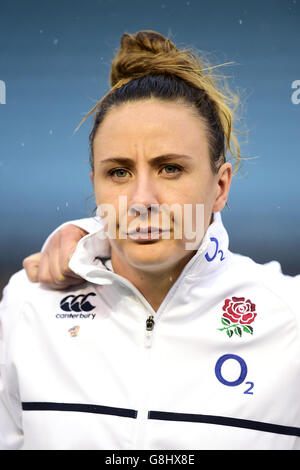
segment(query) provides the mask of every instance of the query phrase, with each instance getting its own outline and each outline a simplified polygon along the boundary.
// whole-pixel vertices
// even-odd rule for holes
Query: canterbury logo
[[[76,295],[69,295],[62,299],[60,303],[60,308],[65,311],[69,312],[73,311],[78,312],[89,312],[95,308],[95,306],[90,303],[88,299],[88,297],[92,296],[96,296],[96,294],[94,293],[91,293],[87,294],[83,294],[75,296]]]

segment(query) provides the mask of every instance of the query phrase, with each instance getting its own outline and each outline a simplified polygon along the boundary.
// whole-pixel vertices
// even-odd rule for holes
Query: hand
[[[80,239],[88,233],[80,228],[71,224],[64,226],[52,235],[42,252],[36,253],[23,259],[23,266],[30,281],[33,282],[40,282],[56,289],[64,289],[71,286],[83,283],[83,279],[70,270],[68,265],[71,257]]]

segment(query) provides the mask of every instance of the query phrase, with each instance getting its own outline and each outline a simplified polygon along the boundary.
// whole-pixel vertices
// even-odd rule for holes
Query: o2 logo
[[[206,252],[205,257],[208,262],[212,262],[217,256],[218,255],[220,255],[220,261],[221,261],[225,260],[223,251],[220,249],[219,248],[219,243],[217,238],[213,237],[210,238],[210,239],[214,244],[215,242],[215,251],[212,257],[207,253]]]
[[[248,371],[246,363],[241,357],[236,355],[230,354],[225,354],[219,358],[215,366],[215,374],[217,378],[223,385],[232,387],[240,385],[245,381]],[[240,367],[240,373],[239,377],[235,380],[231,381],[225,379],[222,374],[222,367],[224,363],[229,360],[234,360],[238,362]],[[254,382],[245,382],[245,385],[250,385],[244,392],[244,394],[254,395],[252,390],[254,386]]]

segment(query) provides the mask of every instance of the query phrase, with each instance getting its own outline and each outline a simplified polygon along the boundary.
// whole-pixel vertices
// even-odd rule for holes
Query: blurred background
[[[229,232],[231,250],[248,255],[262,264],[276,258],[281,264],[283,272],[292,275],[300,272],[300,189],[299,185],[300,163],[299,147],[300,127],[300,0],[229,0],[225,1],[167,0],[144,2],[140,0],[59,0],[44,1],[0,0],[0,286],[0,295],[10,276],[22,267],[22,259],[31,253],[39,251],[46,237],[52,230],[65,221],[88,216],[94,207],[88,162],[89,155],[88,138],[92,123],[91,116],[75,135],[74,130],[82,118],[109,89],[108,78],[112,56],[119,45],[120,37],[124,31],[132,33],[142,29],[154,29],[169,37],[179,46],[191,46],[205,53],[213,65],[231,61],[235,63],[219,69],[232,89],[238,92],[242,101],[236,128],[245,134],[240,139],[243,161],[241,169],[234,178],[229,201],[230,209],[223,209],[223,221]]]

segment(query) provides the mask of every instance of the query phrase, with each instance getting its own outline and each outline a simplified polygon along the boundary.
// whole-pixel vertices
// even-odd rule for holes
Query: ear
[[[215,201],[213,207],[213,212],[217,212],[221,211],[224,207],[227,201],[229,194],[231,184],[232,176],[232,165],[226,161],[220,168],[217,175],[217,181],[216,196]]]
[[[92,170],[89,175],[92,183],[94,186],[94,180],[93,182],[94,178],[94,175]]]

